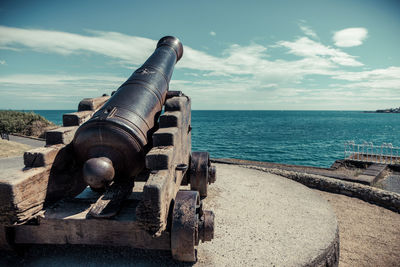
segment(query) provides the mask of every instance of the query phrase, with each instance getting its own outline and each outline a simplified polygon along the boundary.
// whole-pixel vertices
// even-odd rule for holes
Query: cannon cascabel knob
[[[112,162],[109,158],[105,157],[99,157],[97,158],[92,158],[88,160],[84,163],[83,170],[83,177],[85,182],[93,188],[98,189],[103,188],[107,185],[113,180],[115,173],[114,168]]]

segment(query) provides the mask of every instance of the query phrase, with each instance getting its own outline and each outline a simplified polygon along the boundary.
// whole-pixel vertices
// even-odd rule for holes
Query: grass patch
[[[0,158],[8,157],[19,156],[23,155],[24,152],[32,148],[32,147],[28,145],[15,142],[11,141],[4,140],[0,139]]]
[[[6,110],[0,110],[0,132],[12,134],[13,133],[29,136],[39,137],[43,137],[46,130],[57,127],[56,125],[38,114],[31,112],[25,112]]]

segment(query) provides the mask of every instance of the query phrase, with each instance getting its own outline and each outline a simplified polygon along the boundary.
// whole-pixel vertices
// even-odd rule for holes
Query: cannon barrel
[[[140,68],[136,70],[126,82],[122,84],[112,96],[92,118],[78,128],[73,140],[74,150],[79,160],[83,164],[83,174],[85,182],[94,189],[102,189],[114,179],[129,179],[136,175],[143,169],[145,156],[150,147],[152,134],[156,129],[158,119],[165,101],[175,63],[183,56],[183,46],[177,38],[171,36],[167,36],[160,39],[154,52]]]

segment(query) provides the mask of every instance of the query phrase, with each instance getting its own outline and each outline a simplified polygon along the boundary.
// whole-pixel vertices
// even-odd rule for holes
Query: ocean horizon
[[[291,110],[192,110],[192,151],[209,151],[212,158],[231,158],[321,167],[330,167],[333,162],[344,157],[344,143],[353,139],[356,143],[371,142],[380,146],[383,142],[391,143],[395,146],[400,145],[400,115],[393,113],[388,114],[378,113],[365,113],[361,111]],[[75,110],[24,110],[36,112],[56,124],[62,125],[62,114],[77,111]]]

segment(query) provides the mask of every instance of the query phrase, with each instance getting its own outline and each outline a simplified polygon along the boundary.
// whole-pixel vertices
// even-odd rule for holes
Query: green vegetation
[[[0,110],[0,132],[21,134],[28,136],[43,137],[45,130],[49,128],[52,128],[56,125],[54,124],[43,117],[39,115],[32,112],[25,112],[6,110]]]

